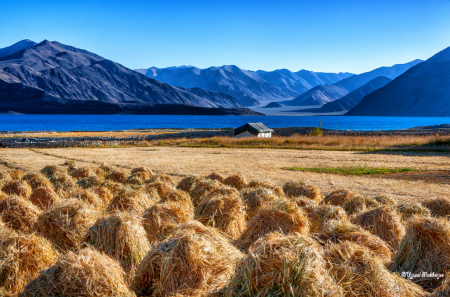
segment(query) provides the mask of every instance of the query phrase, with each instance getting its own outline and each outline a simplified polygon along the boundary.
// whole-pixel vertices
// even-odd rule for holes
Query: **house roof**
[[[244,125],[235,129],[234,135],[238,135],[244,133],[248,131],[250,133],[254,135],[256,135],[260,133],[270,132],[274,132],[274,130],[273,130],[262,123],[248,123]]]

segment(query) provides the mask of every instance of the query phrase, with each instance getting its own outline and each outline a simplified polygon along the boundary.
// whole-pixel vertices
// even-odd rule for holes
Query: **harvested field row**
[[[83,166],[73,161],[61,166],[47,165],[38,172],[15,170],[0,174],[0,296],[43,296],[268,296],[426,296],[430,292],[437,296],[446,290],[449,282],[445,277],[450,271],[450,201],[448,197],[430,198],[421,203],[400,201],[386,193],[368,197],[345,189],[326,191],[300,180],[289,181],[279,185],[268,180],[256,179],[249,180],[242,174],[226,176],[217,173],[201,176],[192,175],[177,181],[170,176],[144,167],[130,169],[107,166]]]

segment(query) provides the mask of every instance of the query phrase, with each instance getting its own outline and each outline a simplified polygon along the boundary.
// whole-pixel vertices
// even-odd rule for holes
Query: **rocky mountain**
[[[354,75],[330,85],[318,86],[299,96],[289,101],[282,102],[282,104],[290,106],[322,105],[327,103],[332,102],[345,96],[351,92],[363,86],[379,76],[385,76],[392,80],[407,70],[421,62],[421,60],[415,60],[405,64],[399,64],[388,67],[381,67],[371,71],[357,75]]]
[[[101,109],[108,110],[112,113],[123,111],[129,113],[152,113],[151,109],[160,110],[162,105],[176,105],[178,111],[183,112],[181,106],[224,109],[243,109],[242,105],[232,96],[198,88],[173,87],[165,83],[153,79],[93,53],[56,42],[51,42],[46,40],[31,47],[23,49],[0,59],[0,111],[28,112],[32,111],[46,113],[53,108],[57,113],[72,112],[77,109],[79,113],[96,113],[91,110],[96,108],[98,113],[105,113]]]
[[[26,39],[18,42],[8,47],[0,49],[0,58],[2,58],[8,56],[17,52],[31,47],[37,44],[36,43],[36,42]]]
[[[370,94],[374,91],[383,87],[393,80],[381,75],[380,77],[375,78],[363,86],[353,91],[341,98],[331,102],[327,103],[320,108],[303,110],[301,111],[310,112],[321,113],[338,112],[347,111],[351,109],[357,105],[366,95]]]
[[[267,82],[254,72],[245,70],[233,65],[228,65],[220,67],[212,67],[205,69],[189,66],[159,68],[153,67],[148,69],[145,74],[150,77],[175,86],[180,86],[190,88],[197,87],[227,94],[237,98],[242,105],[247,106],[260,106],[260,100],[266,100],[276,101],[295,97],[297,94],[289,91],[285,92],[282,89]],[[142,73],[142,69],[138,70]]]
[[[446,117],[450,116],[450,47],[433,56],[429,59],[415,66],[396,78],[390,83],[384,87],[363,98],[361,102],[348,112],[347,115],[370,116],[439,116]]]
[[[295,73],[286,69],[281,69],[269,72],[260,70],[255,72],[261,77],[269,83],[280,88],[287,94],[298,96],[319,85],[325,85],[332,84],[354,75],[350,73],[323,73],[304,70],[301,70]]]

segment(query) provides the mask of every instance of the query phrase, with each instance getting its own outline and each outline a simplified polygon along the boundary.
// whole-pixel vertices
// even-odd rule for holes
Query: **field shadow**
[[[387,174],[378,175],[375,177],[382,178],[412,181],[421,181],[429,183],[446,184],[450,185],[450,170],[426,170],[424,171],[417,171],[403,172]]]

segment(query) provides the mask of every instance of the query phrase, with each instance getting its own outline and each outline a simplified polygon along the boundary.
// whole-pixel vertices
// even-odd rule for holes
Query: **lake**
[[[386,130],[403,129],[418,126],[424,126],[450,123],[450,117],[443,118],[437,117],[360,117],[338,116],[192,116],[160,115],[43,115],[1,114],[0,119],[0,131],[40,131],[44,130],[63,131],[108,131],[147,128],[216,128],[237,127],[248,122],[262,122],[270,127],[317,127],[321,119],[324,128],[346,130]]]

